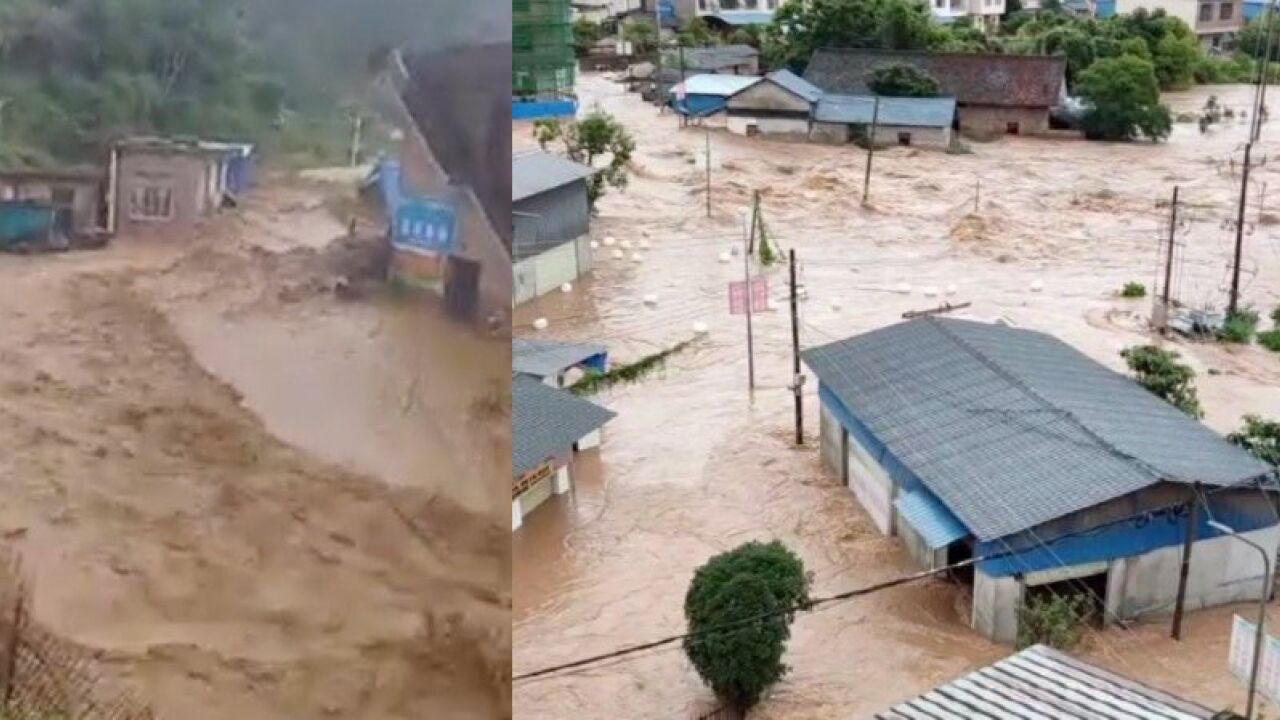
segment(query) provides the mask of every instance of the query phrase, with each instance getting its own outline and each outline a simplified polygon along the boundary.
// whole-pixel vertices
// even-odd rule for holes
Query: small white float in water
[[[767,300],[766,307],[767,310],[772,311],[777,310],[778,304],[776,300],[771,298]]]
[[[741,249],[737,244],[730,246],[729,251],[731,256],[739,256]]]
[[[910,284],[905,283],[901,283],[896,286],[896,292],[902,294],[910,294],[911,290]]]
[[[731,262],[731,254],[728,252],[721,252],[718,257],[719,263],[726,264]]]
[[[641,231],[642,236],[646,238],[648,238],[652,236],[650,230],[646,229]]]
[[[938,288],[933,286],[928,286],[923,289],[923,294],[927,297],[935,297],[940,294]]]
[[[946,295],[953,295],[957,294],[958,290],[958,286],[954,284],[949,284],[946,289]]]
[[[1030,291],[1036,293],[1041,292],[1044,288],[1044,282],[1039,279],[1035,279],[1030,285]]]
[[[614,259],[621,259],[624,257],[624,253],[620,250],[616,249],[612,251],[611,256]]]
[[[599,249],[600,245],[599,241],[591,240],[590,245],[591,249]]]
[[[693,332],[698,335],[704,335],[708,333],[709,329],[706,323],[702,322],[694,322],[692,326]]]
[[[832,310],[837,311],[841,310],[843,306],[841,298],[832,298],[830,305]]]
[[[645,257],[640,253],[632,253],[631,259],[633,263],[642,263]]]
[[[549,324],[548,319],[541,317],[533,320],[533,329],[540,331],[544,330],[548,328]]]
[[[647,294],[642,299],[644,304],[648,306],[656,306],[658,303],[658,294]]]
[[[808,292],[806,288],[802,286],[796,289],[797,298],[801,300],[808,300]]]
[[[568,293],[572,292],[573,288],[571,283],[566,282],[561,285],[560,289],[562,293]]]
[[[606,236],[603,241],[603,243],[606,247],[610,247],[616,244],[616,239],[611,236]]]
[[[619,244],[620,247],[625,250],[631,249],[632,243],[628,240],[623,239]]]
[[[641,240],[638,244],[638,248],[646,250],[650,248],[650,243],[646,240]]]

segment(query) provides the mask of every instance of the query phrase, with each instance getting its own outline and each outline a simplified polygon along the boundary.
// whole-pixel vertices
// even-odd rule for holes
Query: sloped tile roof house
[[[900,535],[917,561],[933,569],[975,556],[973,624],[988,636],[1009,643],[1016,637],[1016,610],[1029,589],[1069,580],[1105,588],[1092,594],[1109,618],[1131,618],[1171,608],[1185,526],[1185,503],[1196,498],[1208,503],[1214,517],[1274,548],[1280,541],[1274,499],[1261,488],[1274,489],[1275,470],[1141,387],[1049,335],[1013,327],[953,319],[925,318],[901,323],[806,351],[802,357],[820,380],[822,451],[823,463],[848,485],[883,533]],[[1191,608],[1257,596],[1258,568],[1242,545],[1218,536],[1201,513],[1188,593]]]
[[[1049,111],[1060,104],[1065,96],[1065,58],[1058,56],[1032,56],[956,53],[934,53],[864,49],[825,48],[816,51],[805,69],[804,78],[827,93],[851,95],[866,94],[869,74],[880,68],[903,64],[919,69],[937,79],[942,94],[956,97],[958,129],[973,135],[1012,134],[1038,134],[1048,130]]]

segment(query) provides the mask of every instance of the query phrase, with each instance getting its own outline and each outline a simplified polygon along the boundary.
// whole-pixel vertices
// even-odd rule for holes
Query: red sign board
[[[747,281],[734,281],[729,283],[729,293],[730,313],[734,315],[746,314],[748,310],[747,301]],[[765,277],[761,276],[751,279],[750,308],[752,312],[763,311],[767,307],[768,295],[767,282]]]

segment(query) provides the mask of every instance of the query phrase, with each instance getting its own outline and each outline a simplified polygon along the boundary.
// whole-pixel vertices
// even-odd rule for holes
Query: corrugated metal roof
[[[824,94],[818,102],[813,119],[823,122],[871,125],[874,115],[877,123],[882,125],[897,126],[946,128],[951,126],[955,114],[956,100],[951,97],[923,98],[900,98],[880,97],[878,115],[875,106],[876,96]]]
[[[740,44],[717,46],[685,48],[682,53],[685,67],[690,70],[716,70],[748,63],[759,56],[759,51],[747,45]],[[678,67],[680,62],[679,53],[673,53],[667,56],[668,65]]]
[[[701,74],[690,76],[682,83],[678,84],[673,92],[677,93],[682,85],[687,95],[706,95],[722,97],[728,97],[760,81],[761,77],[753,76],[722,74]]]
[[[524,375],[515,375],[512,381],[512,469],[513,477],[532,470],[552,456],[569,451],[576,442],[600,427],[615,416],[613,412],[563,390],[550,387],[535,379]]]
[[[710,14],[729,25],[737,26],[750,25],[764,25],[770,23],[773,17],[773,11],[724,11]]]
[[[811,103],[818,102],[823,95],[823,91],[789,70],[783,69],[768,74],[766,78],[807,101]]]
[[[1097,720],[1210,720],[1217,714],[1213,710],[1152,688],[1076,659],[1042,645],[1036,645],[874,716],[879,720],[955,720],[1023,718],[1042,718],[1046,720],[1077,720],[1082,717]]]
[[[898,511],[922,538],[930,549],[942,548],[970,534],[961,522],[939,502],[926,492],[916,491],[902,494],[894,503]]]
[[[563,157],[542,151],[531,151],[512,155],[512,201],[517,202],[588,177],[595,173],[593,169]]]
[[[994,540],[1165,481],[1228,485],[1267,475],[1271,468],[1123,375],[1115,373],[1057,339],[1043,333],[977,322],[929,317],[901,323],[806,351],[802,356],[822,382],[980,541]]]
[[[587,343],[573,343],[541,338],[512,338],[512,371],[541,378],[556,375],[561,372],[607,352],[607,348],[603,345]]]

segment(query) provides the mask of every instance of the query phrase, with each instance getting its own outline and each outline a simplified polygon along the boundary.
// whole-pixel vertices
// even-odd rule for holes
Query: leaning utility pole
[[[1164,309],[1164,320],[1163,325],[1167,325],[1169,308],[1171,300],[1171,285],[1174,260],[1175,239],[1178,220],[1179,186],[1174,187],[1171,205],[1170,222],[1164,279],[1162,294],[1162,301]]]
[[[654,4],[655,34],[656,59],[654,80],[655,94],[659,102],[660,110],[665,107],[666,101],[665,94],[662,90],[663,76],[662,72],[663,64],[661,0],[653,0]]]
[[[1171,636],[1174,640],[1180,640],[1191,554],[1196,538],[1198,518],[1198,498],[1200,489],[1197,483],[1192,489],[1192,499],[1183,506],[1187,514],[1184,532],[1184,539]]]
[[[1232,275],[1229,300],[1227,312],[1228,317],[1235,314],[1238,308],[1239,298],[1239,289],[1244,231],[1248,189],[1248,181],[1251,162],[1251,150],[1253,144],[1251,140],[1244,147],[1244,164],[1242,170],[1242,179],[1236,223],[1236,234],[1232,268]]]
[[[706,168],[706,214],[707,218],[711,218],[711,190],[712,186],[711,179],[712,169],[711,156],[710,127],[704,123],[705,136]]]
[[[746,248],[744,248],[744,287],[745,300],[749,380],[749,389],[754,391],[754,360],[752,322],[752,290],[750,272],[750,249],[754,243],[754,238],[756,230],[756,217],[753,210],[751,229],[749,233],[745,233]],[[755,200],[758,207],[758,192]]]
[[[880,100],[878,96],[874,100],[872,123],[868,140],[868,149],[864,179],[864,189],[862,201],[865,205],[869,198],[869,188],[871,176],[872,162],[875,146],[875,138],[877,129],[879,104]]]
[[[795,250],[791,248],[789,252],[790,272],[790,302],[793,360],[793,373],[792,386],[794,395],[796,445],[804,445],[802,396],[803,378],[801,373],[800,362],[798,315],[797,263]]]

